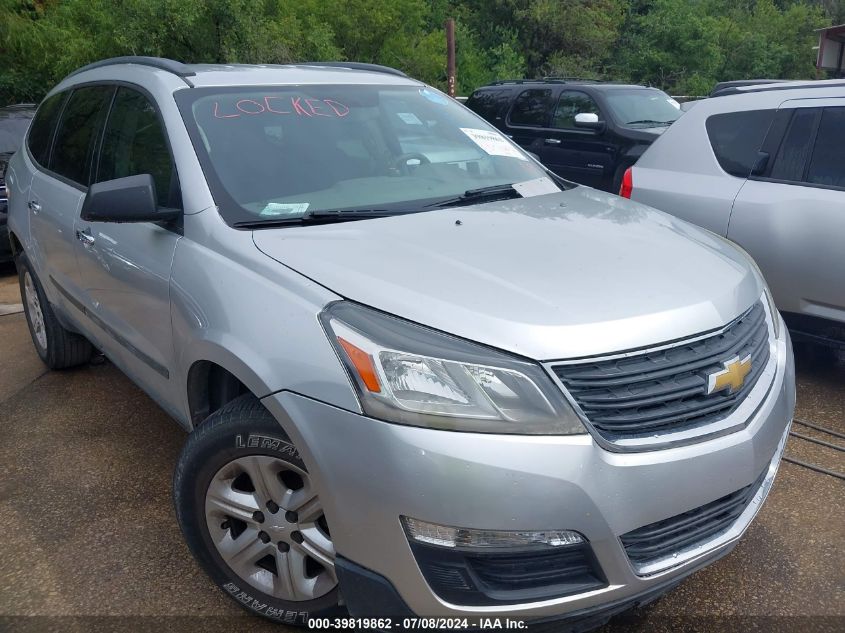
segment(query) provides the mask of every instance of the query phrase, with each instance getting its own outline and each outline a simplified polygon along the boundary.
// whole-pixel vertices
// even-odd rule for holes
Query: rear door
[[[104,86],[89,86],[74,89],[64,105],[52,143],[52,151],[39,158],[45,162],[33,176],[28,203],[30,211],[30,227],[34,253],[38,263],[38,272],[43,285],[52,287],[48,292],[52,299],[64,307],[67,313],[79,316],[81,289],[75,251],[76,238],[75,225],[91,174],[91,162],[98,131],[111,99],[113,88]]]
[[[762,149],[769,157],[765,170],[747,180],[736,197],[727,236],[743,246],[759,264],[781,310],[815,316],[845,322],[845,98],[788,101],[782,104]]]
[[[559,87],[546,86],[525,88],[518,92],[517,96],[507,114],[505,130],[512,140],[526,150],[535,154],[548,166],[543,151],[545,147],[544,143]]]
[[[585,185],[598,188],[602,187],[605,180],[612,178],[614,147],[608,144],[606,137],[608,131],[579,128],[575,126],[575,118],[577,114],[590,113],[598,115],[599,121],[607,121],[606,117],[592,97],[580,90],[565,88],[558,94],[549,127],[544,131],[537,152],[543,163],[560,176]]]
[[[125,370],[143,387],[160,398],[166,397],[172,363],[172,346],[169,287],[171,266],[177,242],[181,237],[179,227],[146,222],[124,223],[89,222],[77,219],[76,229],[82,239],[77,242],[77,254],[86,306],[92,319],[104,336],[112,354],[122,359]],[[164,125],[151,98],[131,87],[119,86],[105,124],[99,156],[94,169],[94,181],[100,182],[138,174],[151,174],[154,178],[159,205],[165,207],[181,207],[179,183]]]
[[[753,168],[760,149],[775,115],[774,109],[718,113],[706,117],[703,130],[693,129],[682,119],[653,144],[633,167],[633,199],[681,218],[726,237],[734,201]],[[695,121],[696,128],[701,125],[700,121]]]

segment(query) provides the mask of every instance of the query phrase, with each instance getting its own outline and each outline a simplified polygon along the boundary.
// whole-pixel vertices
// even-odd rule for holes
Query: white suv
[[[756,85],[732,88],[730,94],[701,101],[654,143],[625,175],[620,194],[680,217],[729,238],[747,250],[758,263],[789,326],[799,335],[845,347],[845,247],[845,81],[839,80]]]

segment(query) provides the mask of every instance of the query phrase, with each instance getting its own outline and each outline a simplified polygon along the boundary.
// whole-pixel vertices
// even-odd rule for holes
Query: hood
[[[651,208],[582,186],[570,191],[528,198],[341,224],[257,230],[252,239],[262,252],[344,297],[433,328],[537,360],[571,358],[621,351],[677,339],[721,327],[760,298],[763,289],[742,254],[719,237]]]

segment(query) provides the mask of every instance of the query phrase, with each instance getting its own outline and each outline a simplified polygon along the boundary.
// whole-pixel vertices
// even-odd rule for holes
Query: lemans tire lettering
[[[244,439],[243,435],[238,434],[235,439],[236,448],[256,448],[273,450],[280,453],[292,456],[298,459],[300,458],[298,451],[292,444],[281,439],[267,436],[250,434]]]
[[[308,617],[308,612],[304,611],[294,611],[273,607],[264,602],[255,598],[232,582],[228,582],[222,586],[224,590],[237,600],[255,612],[288,624],[306,624]]]

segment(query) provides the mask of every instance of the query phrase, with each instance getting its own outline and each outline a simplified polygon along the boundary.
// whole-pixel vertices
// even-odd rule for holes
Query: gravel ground
[[[181,538],[170,499],[171,473],[185,435],[151,400],[109,363],[101,362],[70,371],[47,372],[35,354],[22,313],[0,315],[0,469],[0,532],[6,539],[0,559],[0,631],[107,631],[126,630],[281,631],[285,629],[246,615],[211,584],[195,564]],[[845,620],[845,481],[784,462],[768,501],[736,549],[724,559],[684,581],[678,588],[648,607],[616,618],[601,631],[844,631]],[[845,433],[845,363],[809,349],[798,349],[798,418]],[[845,473],[845,453],[791,437],[786,455]],[[0,304],[20,303],[13,268],[0,268]],[[845,441],[796,424],[793,430],[843,446]]]

